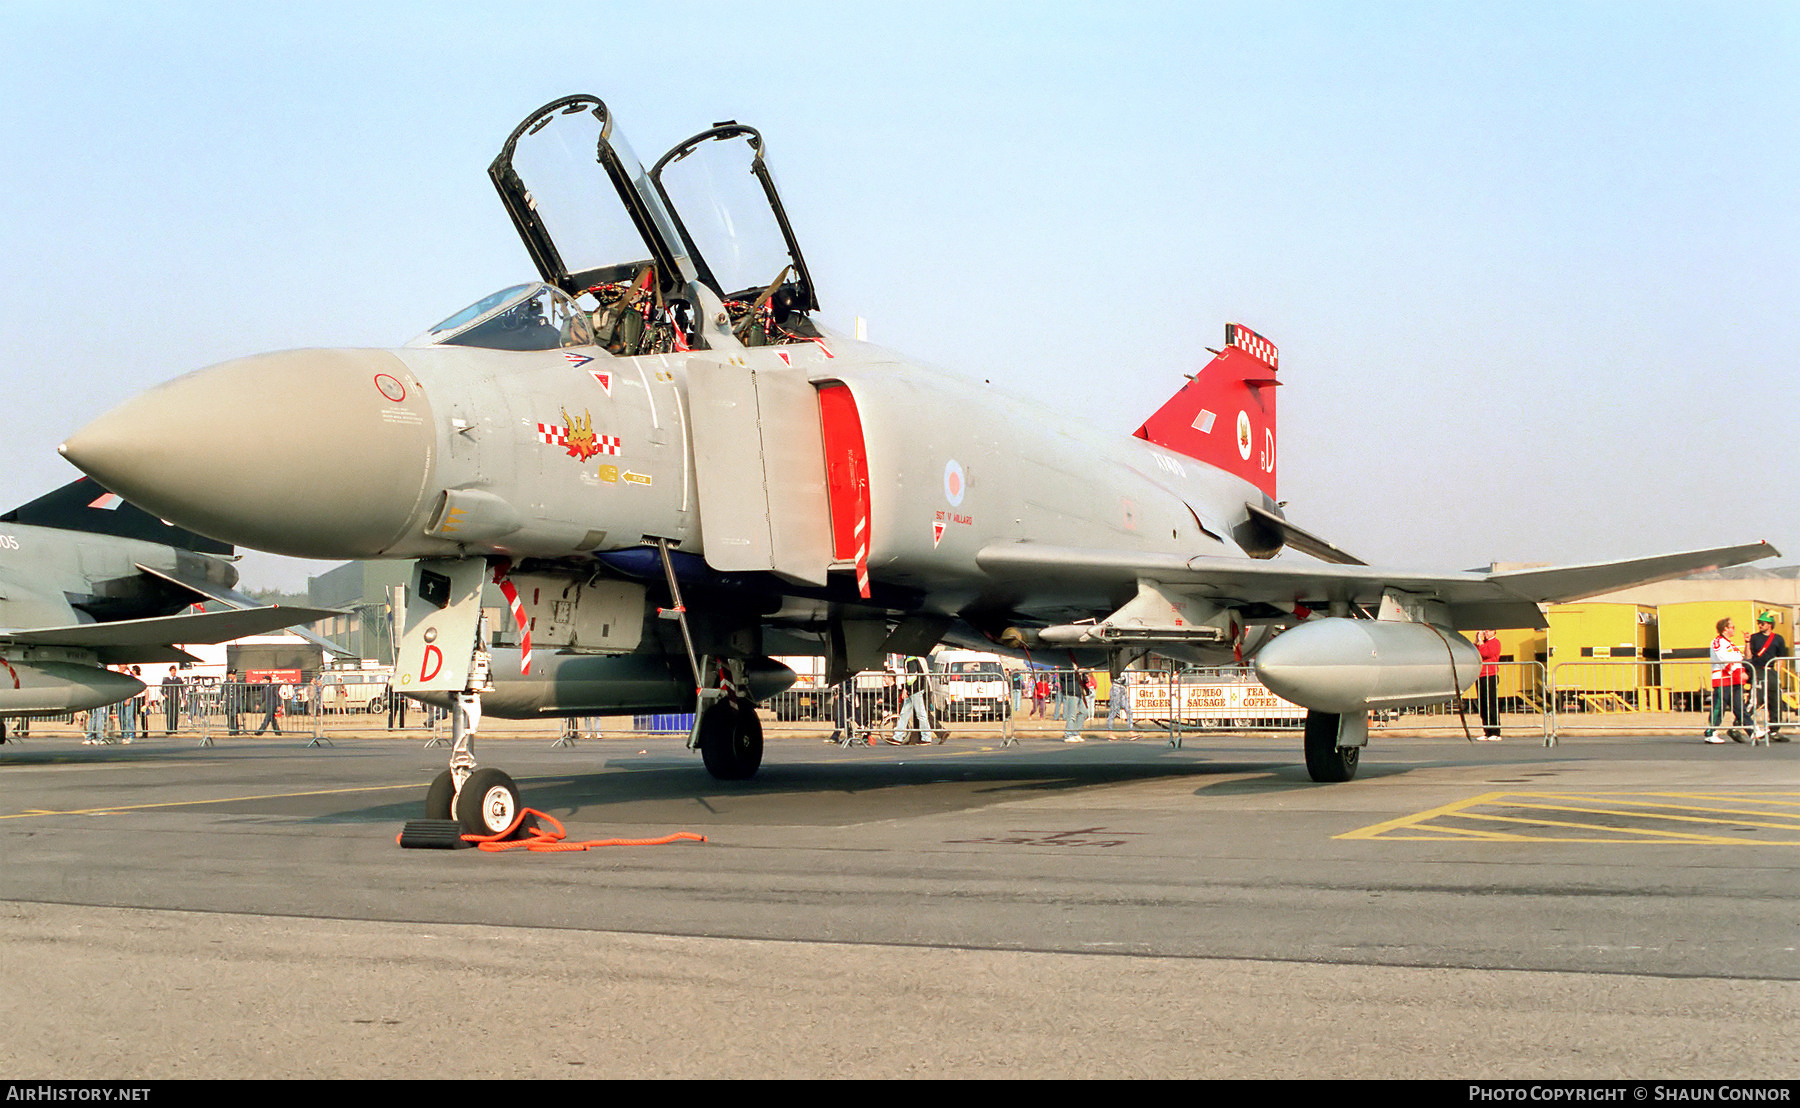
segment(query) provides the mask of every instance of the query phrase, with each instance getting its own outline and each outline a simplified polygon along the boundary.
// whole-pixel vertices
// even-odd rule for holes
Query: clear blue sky
[[[509,128],[539,104],[572,90],[600,94],[645,158],[725,117],[760,127],[832,325],[865,316],[875,342],[1041,397],[1126,435],[1201,363],[1229,320],[1255,327],[1282,347],[1282,496],[1295,520],[1374,561],[1456,569],[1496,560],[1589,560],[1768,538],[1800,558],[1794,388],[1800,317],[1800,4],[1363,3],[819,4],[96,4],[0,0],[0,97],[8,170],[0,179],[1,508],[73,478],[53,447],[113,403],[188,370],[245,353],[301,346],[398,344],[469,301],[534,273],[484,174]],[[305,569],[267,557],[246,562],[246,585],[298,585]]]

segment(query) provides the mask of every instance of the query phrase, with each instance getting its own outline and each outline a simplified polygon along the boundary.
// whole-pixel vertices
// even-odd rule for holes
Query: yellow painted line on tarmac
[[[1521,802],[1513,802],[1510,807],[1531,810],[1556,811],[1578,814],[1602,815],[1665,821],[1672,821],[1711,824],[1729,823],[1738,826],[1746,825],[1777,830],[1800,832],[1800,813],[1795,813],[1795,820],[1788,822],[1763,822],[1752,819],[1738,818],[1725,819],[1714,816],[1694,816],[1674,814],[1662,811],[1635,811],[1623,809]],[[1723,813],[1731,811],[1725,809],[1697,808],[1696,811]],[[1770,813],[1744,811],[1743,815],[1769,815]]]
[[[1495,799],[1509,794],[1502,792],[1490,792],[1411,815],[1394,819],[1342,834],[1333,837],[1339,839],[1370,839],[1382,836],[1387,832],[1414,828],[1434,818],[1456,812],[1466,807],[1491,802]]]
[[[1490,792],[1334,836],[1343,840],[1460,841],[1586,843],[1642,843],[1800,846],[1800,793],[1636,792],[1593,791],[1574,793],[1526,792]],[[1710,826],[1768,833],[1761,835],[1706,833],[1697,829]],[[1686,824],[1696,829],[1680,830],[1674,824]]]
[[[1459,813],[1458,818],[1489,821],[1531,827],[1563,828],[1587,831],[1601,830],[1618,835],[1643,837],[1636,840],[1580,840],[1585,841],[1650,841],[1654,839],[1716,844],[1720,843],[1753,844],[1761,840],[1711,835],[1705,835],[1660,828],[1603,827],[1566,820],[1505,816],[1476,813]],[[1570,841],[1563,837],[1557,837],[1553,841]],[[1535,836],[1521,836],[1529,840]]]
[[[196,806],[273,799],[278,799],[406,789],[417,789],[427,787],[428,781],[414,784],[356,787],[271,794],[261,794],[209,799],[99,806],[91,808],[64,810],[30,809],[16,813],[0,815],[0,819],[12,819],[39,816],[107,814],[121,812],[162,808]]]

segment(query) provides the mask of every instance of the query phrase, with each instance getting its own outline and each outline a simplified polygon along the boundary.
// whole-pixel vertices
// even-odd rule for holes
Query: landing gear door
[[[656,286],[665,298],[676,296],[693,273],[669,217],[623,136],[616,133],[606,106],[597,97],[578,95],[559,99],[533,113],[514,130],[488,171],[543,280],[575,296],[595,286],[637,281],[647,266],[653,268]]]
[[[422,559],[414,564],[406,598],[406,627],[397,650],[394,678],[398,692],[461,692],[466,686],[476,647],[481,611],[481,594],[487,570],[484,558]]]
[[[728,303],[764,312],[791,331],[818,307],[815,289],[765,161],[763,137],[752,128],[730,121],[695,136],[666,153],[651,170],[649,177],[691,251],[699,279]],[[807,325],[798,337],[811,338]],[[762,341],[785,341],[771,335]]]

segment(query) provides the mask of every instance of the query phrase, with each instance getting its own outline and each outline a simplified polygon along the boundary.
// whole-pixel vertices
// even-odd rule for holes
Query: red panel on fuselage
[[[866,550],[869,509],[869,477],[866,451],[859,411],[849,388],[841,383],[819,384],[818,391],[835,559],[843,561],[856,559],[860,550]],[[857,534],[860,522],[864,533]]]

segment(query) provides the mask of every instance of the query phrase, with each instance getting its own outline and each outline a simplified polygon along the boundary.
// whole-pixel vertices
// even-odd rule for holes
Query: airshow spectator
[[[1064,743],[1084,742],[1079,732],[1087,717],[1086,707],[1087,679],[1078,669],[1071,668],[1060,673],[1062,709],[1065,722]]]
[[[934,743],[933,726],[929,713],[931,687],[924,659],[915,656],[906,658],[904,688],[905,699],[899,712],[895,732],[887,741],[898,745]]]
[[[1726,729],[1731,741],[1742,743],[1748,738],[1745,730],[1749,725],[1745,710],[1744,685],[1746,674],[1742,653],[1735,643],[1735,623],[1728,617],[1718,621],[1716,628],[1717,634],[1709,649],[1712,672],[1713,694],[1709,727],[1703,735],[1703,741],[1712,744],[1722,744],[1727,740],[1716,733],[1722,720],[1724,707],[1729,703],[1736,726]]]
[[[255,734],[259,736],[267,729],[272,728],[276,734],[282,734],[277,717],[282,700],[278,686],[270,678],[265,678],[260,690],[264,714],[263,719]]]
[[[183,684],[175,666],[170,666],[161,686],[165,716],[165,730],[167,735],[172,735],[178,730]]]
[[[1757,631],[1749,637],[1747,658],[1755,677],[1755,684],[1767,712],[1768,738],[1774,742],[1788,742],[1788,738],[1779,732],[1782,719],[1782,693],[1779,670],[1770,664],[1788,655],[1788,645],[1776,629],[1777,620],[1774,612],[1765,610],[1758,616]]]
[[[1115,722],[1122,714],[1128,731],[1132,730],[1135,726],[1130,703],[1130,689],[1132,681],[1132,671],[1122,669],[1111,682],[1109,692],[1109,709],[1107,719],[1107,727],[1109,731],[1115,729]]]
[[[1476,741],[1501,741],[1498,705],[1498,664],[1501,653],[1501,644],[1496,630],[1489,629],[1478,632],[1476,639],[1477,650],[1483,663],[1477,681],[1477,701],[1483,725],[1483,735]]]

